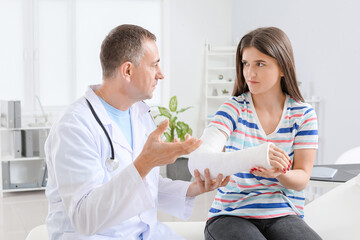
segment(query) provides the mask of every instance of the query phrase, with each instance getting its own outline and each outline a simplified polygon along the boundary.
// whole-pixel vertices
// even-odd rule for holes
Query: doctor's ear
[[[127,61],[128,62],[124,62],[121,66],[119,66],[117,70],[119,75],[127,80],[131,81],[131,77],[134,65],[131,62]]]

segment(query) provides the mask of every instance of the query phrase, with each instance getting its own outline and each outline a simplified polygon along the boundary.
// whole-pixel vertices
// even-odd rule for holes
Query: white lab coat
[[[46,192],[49,202],[49,213],[47,219],[47,226],[49,234],[51,240],[100,239],[139,239],[138,236],[143,232],[143,239],[182,239],[165,225],[157,221],[157,208],[183,219],[190,217],[195,198],[185,197],[190,183],[162,178],[159,174],[159,167],[154,168],[143,180],[132,163],[140,153],[149,134],[155,129],[155,125],[150,115],[148,106],[142,102],[135,103],[130,109],[133,135],[133,151],[130,147],[125,137],[116,124],[111,120],[102,104],[94,92],[99,86],[91,86],[85,95],[92,105],[109,134],[114,146],[115,156],[119,161],[119,168],[113,172],[108,172],[105,166],[105,160],[111,156],[111,149],[107,138],[92,114],[84,96],[78,100],[68,108],[58,122],[53,125],[46,143],[45,147],[48,170],[48,180]]]

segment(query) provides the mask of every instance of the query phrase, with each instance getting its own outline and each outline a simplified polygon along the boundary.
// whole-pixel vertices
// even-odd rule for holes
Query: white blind
[[[44,105],[50,106],[65,105],[70,103],[73,99],[72,92],[72,88],[74,88],[74,79],[71,78],[72,65],[71,44],[71,36],[72,32],[70,31],[72,22],[70,14],[71,10],[68,5],[67,1],[51,0],[40,0],[38,7],[38,66],[39,78],[38,91],[39,97]]]
[[[23,5],[21,0],[0,0],[0,28],[2,33],[0,39],[0,99],[14,100],[17,99],[24,101],[24,92],[23,75],[24,69],[23,60],[25,56],[23,40]]]
[[[84,92],[87,85],[101,82],[101,68],[99,56],[102,41],[111,29],[121,24],[134,24],[139,25],[147,29],[156,35],[158,47],[161,48],[162,30],[162,26],[161,22],[162,18],[162,9],[160,0],[130,0],[126,1],[108,0],[99,1],[97,0],[76,0],[76,44],[77,88],[76,95],[81,96]],[[152,101],[160,103],[160,96],[158,88]]]
[[[45,107],[58,106],[66,106],[79,97],[83,95],[88,85],[102,82],[99,56],[101,43],[109,31],[118,25],[126,23],[139,25],[149,30],[157,36],[157,42],[161,55],[162,37],[162,0],[0,0],[0,28],[3,34],[0,40],[0,99],[22,99],[22,106],[30,110],[38,108],[35,96],[38,96]],[[151,104],[161,104],[161,81],[152,99]]]

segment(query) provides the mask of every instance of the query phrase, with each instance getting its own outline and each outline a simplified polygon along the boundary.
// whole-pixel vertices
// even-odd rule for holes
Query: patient
[[[229,183],[224,187],[219,188],[209,213],[205,231],[205,238],[213,240],[248,239],[322,239],[303,220],[305,199],[304,190],[309,180],[312,169],[318,143],[317,119],[315,111],[309,104],[305,103],[297,84],[292,46],[286,34],[278,28],[271,27],[255,29],[244,36],[238,46],[236,56],[236,81],[231,98],[221,105],[213,120],[205,130],[203,136],[203,146],[190,155],[189,167],[199,169],[213,165],[217,158],[221,164],[213,166],[218,171],[210,170],[214,174],[223,173],[227,175],[230,171],[232,175]],[[224,148],[226,153],[220,153]]]

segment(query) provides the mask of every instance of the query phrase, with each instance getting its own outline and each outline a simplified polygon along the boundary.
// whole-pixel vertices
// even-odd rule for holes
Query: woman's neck
[[[257,110],[261,110],[272,111],[276,111],[283,108],[286,98],[286,94],[281,91],[280,93],[276,94],[272,93],[258,94],[251,94],[252,99],[254,106]]]

